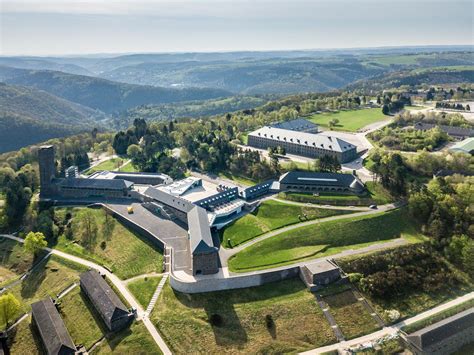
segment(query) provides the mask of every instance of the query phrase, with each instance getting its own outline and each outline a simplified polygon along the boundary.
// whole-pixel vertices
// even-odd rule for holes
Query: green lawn
[[[95,166],[89,169],[86,173],[86,175],[89,175],[97,171],[104,171],[102,170],[111,171],[116,171],[120,169],[118,168],[127,160],[123,158],[112,158],[107,160],[106,160]],[[130,172],[134,172],[135,170],[131,163],[129,163],[119,170],[120,171]]]
[[[343,292],[324,297],[324,301],[329,305],[329,310],[335,319],[343,334],[346,339],[350,339],[374,332],[380,328],[375,320],[364,307],[355,297],[352,291],[345,291]]]
[[[244,186],[252,186],[256,184],[257,184],[257,182],[249,178],[241,176],[236,175],[229,172],[219,172],[218,176],[235,182]]]
[[[82,266],[53,255],[39,264],[29,276],[19,284],[14,286],[9,291],[21,302],[21,308],[17,315],[31,311],[31,304],[44,298],[50,296],[55,298],[57,294],[64,290],[79,279],[79,274],[87,269]],[[0,320],[0,330],[3,325],[3,320]]]
[[[330,344],[336,341],[333,332],[317,304],[314,295],[307,291],[304,284],[298,278],[245,289],[197,294],[184,294],[172,290],[167,283],[151,316],[153,322],[173,353],[190,354],[199,353],[218,354],[227,353],[260,354],[294,353]],[[267,329],[266,320],[268,314],[275,324]],[[209,320],[213,316],[222,320],[211,325]]]
[[[346,131],[356,131],[370,124],[386,119],[388,116],[383,115],[380,108],[371,108],[367,109],[344,111],[340,111],[336,113],[329,113],[315,114],[309,117],[308,119],[313,122],[324,127],[329,128],[329,122],[334,119],[338,119],[339,123],[333,127],[333,130]]]
[[[29,316],[25,319],[17,326],[8,332],[8,339],[7,341],[9,348],[11,354],[20,354],[37,355],[41,354],[40,350],[42,345],[39,335],[36,331],[31,324],[31,316]]]
[[[293,263],[304,260],[335,254],[348,249],[354,249],[400,237],[410,238],[409,241],[417,241],[419,235],[405,209],[400,209],[391,211],[356,217],[349,217],[334,221],[330,221],[298,228],[261,241],[243,250],[229,259],[229,267],[231,271],[240,272],[276,267]]]
[[[135,280],[127,284],[128,288],[139,303],[146,309],[158,285],[162,278],[160,275],[155,277],[146,277]]]
[[[447,318],[466,310],[474,307],[474,300],[471,299],[456,306],[451,307],[443,311],[437,313],[429,317],[411,324],[401,329],[407,333],[411,333]]]
[[[390,194],[381,184],[372,182],[366,182],[367,193],[360,195],[354,195],[331,193],[319,193],[319,196],[315,196],[310,193],[284,192],[279,193],[278,197],[286,200],[307,203],[311,203],[327,205],[348,206],[352,205],[355,206],[368,206],[374,204],[385,204],[394,202],[394,198]]]
[[[129,163],[128,163],[122,167],[120,169],[121,172],[138,172],[138,171],[130,161]]]
[[[126,328],[120,332],[107,335],[105,340],[96,348],[90,354],[139,354],[143,355],[154,354],[163,354],[142,322],[135,322],[128,328]]]
[[[298,206],[271,200],[265,200],[252,214],[248,214],[224,229],[222,235],[223,245],[229,248],[228,241],[230,239],[231,246],[234,247],[267,232],[289,225],[314,219],[349,213],[352,211],[321,209],[308,206]]]
[[[0,238],[0,287],[3,287],[18,279],[18,278],[32,267],[34,263],[33,255],[26,251],[24,249],[22,244],[6,238]],[[46,254],[40,253],[37,258],[39,260]]]
[[[77,232],[81,232],[75,226],[79,223],[80,211],[84,208],[59,208],[55,210],[55,218],[64,219],[67,212],[72,213],[73,232],[74,230],[73,240],[68,239],[65,235],[61,235],[58,239],[57,243],[54,247],[65,252],[94,261],[109,268],[122,279],[126,279],[135,276],[146,273],[155,272],[159,273],[162,271],[163,257],[162,252],[159,250],[147,240],[136,234],[111,217],[106,215],[105,211],[101,209],[89,209],[95,218],[97,226],[99,226],[95,244],[92,250],[87,249],[81,245],[82,242]],[[105,231],[106,218],[112,219],[113,230],[108,237]]]

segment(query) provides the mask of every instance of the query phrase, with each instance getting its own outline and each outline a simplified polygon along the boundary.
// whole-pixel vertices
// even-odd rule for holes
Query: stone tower
[[[38,157],[40,176],[40,195],[44,196],[52,194],[54,191],[52,181],[55,176],[55,162],[54,147],[51,145],[47,145],[45,146],[41,146],[38,151]]]

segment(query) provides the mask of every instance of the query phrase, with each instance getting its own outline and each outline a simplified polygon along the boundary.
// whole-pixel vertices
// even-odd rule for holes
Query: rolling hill
[[[137,85],[116,82],[104,79],[88,76],[71,74],[57,71],[41,70],[31,70],[0,66],[0,81],[12,84],[27,86],[46,91],[59,97],[108,113],[117,112],[143,104],[158,104],[185,101],[210,99],[230,96],[230,92],[220,89],[198,88],[187,88],[179,89]]]
[[[105,114],[55,96],[43,91],[31,88],[0,83],[0,152],[18,149],[26,145],[32,144],[46,140],[92,129],[94,127],[101,127],[100,120],[105,118]]]

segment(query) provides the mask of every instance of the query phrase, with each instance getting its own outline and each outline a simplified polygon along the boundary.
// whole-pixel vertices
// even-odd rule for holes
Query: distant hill
[[[91,108],[98,109],[106,113],[118,112],[136,106],[146,104],[157,104],[195,100],[203,100],[230,96],[230,92],[220,89],[196,88],[174,89],[121,83],[93,77],[46,70],[31,70],[0,66],[0,81],[13,84],[33,87]]]
[[[362,80],[351,84],[347,86],[347,89],[352,90],[356,89],[377,90],[382,90],[400,87],[406,85],[411,86],[415,86],[424,84],[429,85],[455,84],[466,83],[474,83],[474,66],[458,66],[460,67],[442,68],[432,68],[416,70],[392,72],[376,76],[368,80]]]
[[[0,83],[0,152],[15,150],[27,145],[43,141],[47,139],[59,137],[91,129],[96,126],[101,127],[100,120],[105,118],[105,114],[55,96],[43,91],[27,87],[17,86]]]

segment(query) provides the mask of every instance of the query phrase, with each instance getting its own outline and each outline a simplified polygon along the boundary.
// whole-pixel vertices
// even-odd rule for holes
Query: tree
[[[81,237],[82,243],[84,247],[90,250],[93,250],[95,246],[97,237],[98,229],[97,223],[94,215],[91,210],[85,209],[77,214],[75,218],[75,225],[77,234]]]
[[[29,252],[35,255],[41,250],[45,247],[47,246],[47,242],[43,233],[39,232],[29,232],[26,237],[24,243],[24,248]]]
[[[7,293],[0,296],[0,324],[5,324],[5,328],[7,328],[11,320],[13,320],[16,315],[20,309],[20,302],[16,299],[14,295],[10,293]]]
[[[129,156],[133,161],[133,159],[137,159],[141,153],[141,147],[135,144],[131,144],[127,149],[127,156]]]
[[[462,251],[462,261],[464,269],[469,275],[474,275],[474,242],[473,240],[469,240],[469,241]]]

